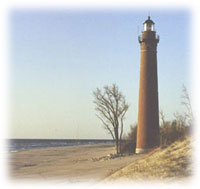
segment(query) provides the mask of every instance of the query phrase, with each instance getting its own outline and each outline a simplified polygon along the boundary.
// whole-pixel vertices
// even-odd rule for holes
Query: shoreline
[[[105,144],[114,144],[113,140],[109,139],[7,139],[6,142],[7,151],[9,152],[36,149],[50,148],[57,147],[62,147],[75,146],[86,145]]]
[[[107,158],[109,154],[115,154],[115,148],[113,144],[91,144],[89,145],[69,146],[61,147],[57,147],[37,149],[33,149],[14,152],[8,152],[9,155],[8,160],[9,158],[9,178],[13,180],[28,180],[35,181],[42,180],[40,181],[54,180],[60,182],[81,182],[100,181],[104,179],[116,171],[124,167],[133,162],[136,157],[135,155],[124,156],[111,159]]]
[[[76,144],[72,145],[60,146],[54,146],[42,147],[38,147],[23,149],[10,150],[8,149],[7,153],[13,153],[25,151],[40,150],[51,149],[56,148],[54,149],[59,148],[65,148],[79,146],[96,146],[101,145],[105,146],[103,145],[108,146],[112,146],[115,144],[107,143],[101,143],[97,144]]]

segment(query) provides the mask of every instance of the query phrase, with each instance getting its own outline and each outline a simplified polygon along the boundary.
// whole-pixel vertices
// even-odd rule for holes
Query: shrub
[[[130,128],[130,132],[126,135],[128,136],[124,136],[121,143],[120,153],[135,153],[136,146],[137,130],[137,124],[135,125],[131,125]]]
[[[161,115],[162,123],[160,127],[160,146],[163,147],[169,145],[177,140],[181,140],[185,138],[187,136],[191,134],[190,130],[191,126],[189,125],[187,125],[186,118],[186,117],[176,113],[175,115],[174,113],[175,118],[174,120],[170,122],[171,121],[165,121],[162,113]]]
[[[175,119],[172,121],[165,121],[164,117],[165,116],[161,115],[162,124],[161,122],[160,129],[160,147],[165,147],[171,144],[177,140],[182,140],[184,139],[191,134],[191,125],[188,125],[185,117],[177,113],[175,114],[174,115]],[[135,153],[136,146],[137,132],[137,124],[130,126],[130,131],[127,135],[123,137],[123,139],[121,143],[120,153]]]
[[[174,115],[174,120],[170,121],[165,121],[165,118],[163,113],[161,110],[160,115],[161,122],[160,129],[160,147],[165,147],[171,144],[177,140],[182,140],[186,138],[188,136],[192,134],[191,130],[192,128],[192,123],[194,122],[189,122],[187,116],[176,113]],[[137,124],[130,126],[130,131],[127,135],[123,137],[123,139],[121,143],[120,153],[135,153],[136,146],[137,132]]]

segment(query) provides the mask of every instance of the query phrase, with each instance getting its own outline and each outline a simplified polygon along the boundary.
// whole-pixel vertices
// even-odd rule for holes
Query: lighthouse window
[[[154,31],[154,24],[146,23],[144,25],[144,31]]]
[[[147,24],[145,22],[144,27],[144,31],[147,31]]]
[[[151,27],[151,31],[154,31],[154,25],[152,23]]]

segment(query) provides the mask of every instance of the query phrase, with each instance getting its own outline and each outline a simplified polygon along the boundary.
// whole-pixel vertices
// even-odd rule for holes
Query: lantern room
[[[154,23],[150,18],[150,16],[148,16],[148,19],[143,23],[144,27],[144,31],[154,31]]]

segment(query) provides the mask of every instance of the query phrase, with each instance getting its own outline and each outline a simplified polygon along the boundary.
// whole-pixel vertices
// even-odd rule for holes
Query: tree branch
[[[106,124],[102,118],[96,114],[97,117],[101,120],[104,125],[104,128],[109,131],[109,132],[111,135],[113,139],[114,141],[115,139],[115,138],[113,134],[111,129],[110,129],[108,124]]]

